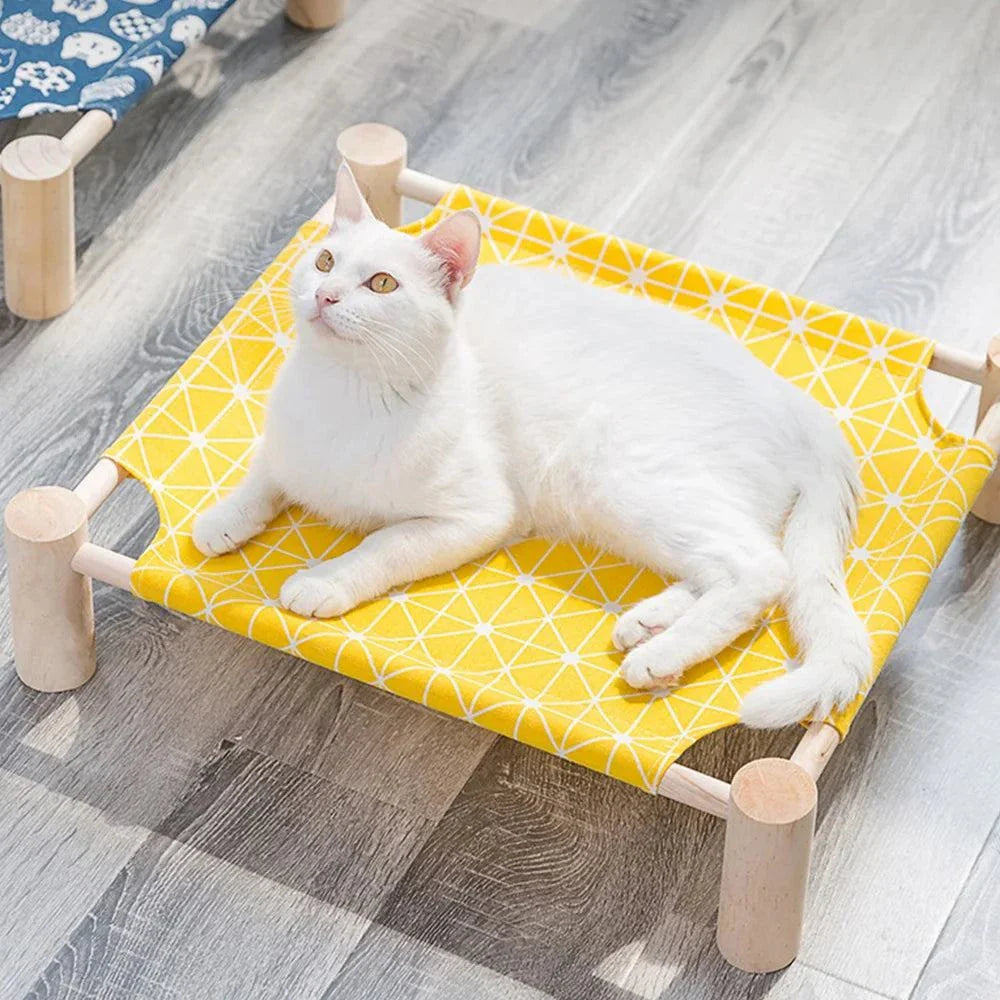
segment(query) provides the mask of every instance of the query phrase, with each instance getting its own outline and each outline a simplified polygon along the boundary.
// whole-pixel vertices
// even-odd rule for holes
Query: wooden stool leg
[[[71,563],[79,548],[88,540],[87,512],[83,500],[71,491],[60,487],[43,487],[18,493],[9,503],[5,512],[5,544],[9,574],[10,605],[16,670],[23,683],[36,690],[51,692],[72,690],[84,684],[95,672],[94,618],[91,579],[72,570]]]
[[[1000,400],[1000,336],[993,338],[988,348],[984,378],[980,392],[977,427],[981,427],[990,408]],[[981,519],[993,524],[1000,524],[1000,463],[994,470],[972,508],[972,513]]]
[[[795,959],[799,949],[818,793],[814,781],[800,766],[780,757],[752,761],[740,769],[732,780],[726,830],[717,935],[718,946],[726,961],[746,972],[771,972],[785,967]]]
[[[7,145],[0,154],[0,186],[2,190],[3,229],[6,301],[11,312],[28,319],[49,319],[68,309],[75,296],[75,230],[72,156],[64,143],[54,136],[34,135],[17,139]]]
[[[317,30],[330,28],[340,22],[346,15],[347,0],[286,0],[285,12],[288,19],[298,26],[308,30]]]
[[[387,125],[376,123],[360,123],[341,131],[337,141],[338,152],[349,165],[375,216],[393,228],[402,224],[402,197],[396,190],[396,181],[406,166],[407,154],[407,141],[402,133]]]

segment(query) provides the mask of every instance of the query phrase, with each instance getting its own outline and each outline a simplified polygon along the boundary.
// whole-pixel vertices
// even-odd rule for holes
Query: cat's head
[[[419,237],[405,235],[378,221],[370,210],[347,164],[338,170],[335,198],[335,219],[327,236],[303,256],[292,277],[291,290],[301,348],[320,357],[327,357],[397,389],[418,388],[428,381],[454,328],[461,290],[472,278],[478,258],[481,234],[477,216],[469,210],[453,214]]]

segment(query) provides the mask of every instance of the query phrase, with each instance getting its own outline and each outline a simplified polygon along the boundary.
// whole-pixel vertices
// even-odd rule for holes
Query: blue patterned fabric
[[[0,117],[26,117],[50,111],[103,109],[116,119],[153,86],[190,45],[201,39],[210,26],[234,0],[0,0]]]

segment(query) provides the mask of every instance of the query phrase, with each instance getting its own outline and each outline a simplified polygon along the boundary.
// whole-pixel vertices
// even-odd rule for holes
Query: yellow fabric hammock
[[[155,539],[136,564],[131,584],[138,595],[655,792],[667,768],[699,737],[737,721],[740,699],[750,688],[782,672],[795,653],[780,609],[722,654],[688,671],[683,685],[667,696],[636,692],[621,681],[609,634],[619,609],[661,589],[664,582],[608,553],[539,539],[522,541],[452,573],[417,583],[332,621],[305,620],[278,607],[279,586],[294,570],[348,550],[358,539],[292,509],[237,553],[206,561],[189,538],[194,515],[233,487],[245,473],[263,423],[268,391],[295,335],[286,286],[296,259],[326,228],[315,221],[304,228],[106,454],[147,485],[162,518]],[[987,445],[946,432],[927,411],[920,386],[933,350],[932,342],[459,186],[407,232],[419,232],[450,212],[472,206],[484,223],[481,263],[562,268],[575,277],[701,315],[738,338],[758,357],[832,411],[861,461],[866,496],[848,566],[848,590],[872,637],[876,669],[880,668],[991,469],[994,457]],[[862,697],[830,721],[845,734]]]

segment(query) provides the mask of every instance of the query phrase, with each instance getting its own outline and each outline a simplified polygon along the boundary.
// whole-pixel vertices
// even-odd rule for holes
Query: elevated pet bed
[[[687,672],[682,685],[666,697],[633,690],[622,681],[610,640],[614,616],[623,607],[662,588],[662,581],[608,553],[532,538],[452,573],[414,584],[331,621],[304,619],[281,609],[276,600],[282,581],[299,567],[350,548],[357,540],[294,509],[233,555],[205,560],[190,542],[192,519],[243,476],[260,431],[269,389],[294,335],[287,285],[294,262],[328,228],[329,204],[292,241],[74,491],[51,487],[22,493],[7,508],[7,532],[17,669],[24,682],[39,690],[70,690],[94,673],[91,577],[403,696],[728,820],[718,937],[726,958],[749,971],[775,970],[793,959],[798,945],[819,774],[862,702],[810,724],[791,760],[753,761],[728,783],[675,763],[683,750],[704,734],[737,722],[740,699],[751,687],[783,671],[795,654],[781,609],[723,653]],[[338,142],[378,215],[398,226],[403,194],[436,204],[431,213],[405,230],[416,233],[449,212],[471,206],[483,220],[483,264],[556,267],[624,294],[639,294],[704,317],[737,337],[756,355],[832,410],[861,460],[866,495],[846,574],[850,594],[872,637],[877,673],[969,508],[992,522],[1000,521],[1000,477],[992,473],[1000,431],[1000,340],[984,362],[933,342],[406,169],[404,137],[383,125],[349,128]],[[142,480],[155,499],[161,519],[156,538],[137,561],[87,542],[87,520],[127,474]],[[982,385],[979,440],[967,440],[940,427],[925,406],[920,387],[928,366]]]
[[[82,111],[84,116],[61,138],[37,134],[13,140],[0,154],[0,180],[2,184],[6,301],[12,312],[29,319],[47,319],[69,308],[75,296],[75,232],[73,206],[73,168],[104,138],[121,115],[130,109],[236,0],[53,0],[45,5],[29,0],[9,0],[0,6],[0,118],[25,118],[51,112]],[[286,16],[304,28],[327,28],[342,18],[347,0],[287,0]]]

